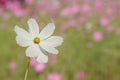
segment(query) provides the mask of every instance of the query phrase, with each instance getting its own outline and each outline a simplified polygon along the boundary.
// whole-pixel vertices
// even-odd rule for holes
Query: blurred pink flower
[[[54,54],[48,54],[48,60],[49,58],[48,62],[51,64],[55,64],[57,62],[56,57],[58,57]]]
[[[69,19],[71,20],[67,20],[69,21],[67,22],[69,26],[75,27],[77,25],[76,20],[72,19]]]
[[[31,16],[31,18],[37,19],[37,16],[34,12]]]
[[[87,19],[84,17],[80,16],[78,19],[78,23],[79,23],[83,24],[87,22]]]
[[[110,33],[114,31],[114,27],[112,26],[107,26],[106,29],[108,33]]]
[[[70,7],[68,7],[64,8],[61,12],[61,15],[68,17],[72,15],[73,15],[73,14]]]
[[[109,23],[109,19],[107,17],[103,16],[100,20],[101,27],[102,26],[107,26]]]
[[[95,33],[94,31],[93,38],[94,40],[98,42],[102,40],[103,38],[103,33],[100,31],[96,31]]]
[[[62,23],[61,28],[63,31],[67,29],[69,27],[68,23]]]
[[[61,10],[61,15],[68,17],[73,16],[78,13],[79,13],[80,9],[80,7],[78,3],[76,2],[74,2],[74,3],[70,5],[67,7],[63,8],[62,12]]]
[[[95,4],[94,2],[95,6],[94,7],[96,12],[99,13],[102,11],[103,4],[101,0],[95,0]]]
[[[34,69],[37,73],[41,72],[45,69],[46,65],[41,63],[41,64],[37,62],[35,58],[31,58],[30,64]]]
[[[43,14],[45,14],[49,13],[51,15],[55,16],[57,13],[59,9],[59,1],[57,0],[45,1],[47,0],[43,0],[39,1],[38,11]]]
[[[82,11],[81,12],[88,14],[90,11],[90,5],[88,4],[84,4],[82,7]]]
[[[16,70],[17,66],[16,62],[10,62],[9,65],[9,69],[11,73],[14,73]]]
[[[86,77],[86,72],[82,71],[84,72],[81,72],[77,73],[76,78],[79,80],[80,80]]]
[[[7,8],[13,12],[17,17],[22,17],[28,14],[29,12],[29,10],[24,8],[22,8],[21,4],[17,1],[13,2],[8,2],[7,4]]]
[[[0,15],[3,19],[4,20],[6,21],[7,20],[10,18],[10,14],[6,12],[2,12],[2,14],[0,11]]]
[[[33,67],[35,67],[38,63],[35,58],[31,58],[30,65]]]
[[[3,14],[6,13],[4,9],[0,7],[0,16],[1,16],[5,15]]]
[[[30,5],[32,4],[34,0],[25,0],[26,3]]]
[[[0,6],[4,7],[2,8],[6,7],[7,0],[0,0]]]
[[[119,36],[120,34],[120,28],[118,28],[117,30],[116,28],[116,32]]]
[[[35,67],[34,65],[34,70],[39,73],[40,72],[41,72],[45,69],[46,65],[41,63],[39,65],[38,63]]]
[[[61,80],[61,76],[60,73],[56,72],[49,74],[47,80]]]
[[[76,2],[74,2],[71,7],[71,11],[73,14],[77,14],[80,10],[80,7],[78,3]]]
[[[108,7],[106,11],[107,14],[110,15],[115,15],[115,9],[114,8]]]
[[[41,72],[45,69],[46,65],[41,63],[38,63],[35,58],[31,58],[30,64],[34,69],[37,73]]]

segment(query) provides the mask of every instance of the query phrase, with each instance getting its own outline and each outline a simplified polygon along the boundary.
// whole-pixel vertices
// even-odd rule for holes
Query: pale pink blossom
[[[84,17],[80,16],[79,18],[78,16],[78,23],[83,24],[87,22],[87,19]]]
[[[6,11],[2,8],[0,8],[0,16],[4,14],[5,12]]]
[[[51,64],[56,64],[57,62],[56,58],[57,56],[53,54],[48,54],[48,62]]]
[[[26,3],[30,5],[32,4],[34,0],[25,0]]]
[[[73,15],[73,14],[70,7],[68,7],[64,8],[61,12],[61,15],[68,17],[72,15]]]
[[[78,23],[76,19],[69,19],[67,22],[68,26],[73,27],[77,29],[81,28],[80,27],[80,24]]]
[[[69,24],[67,23],[62,23],[61,28],[63,31],[67,29],[69,26]]]
[[[31,16],[31,18],[37,19],[37,15],[33,13]]]
[[[120,28],[118,28],[117,30],[116,28],[116,32],[119,36],[120,34]]]
[[[5,20],[5,21],[9,19],[10,18],[10,14],[6,12],[4,12],[4,14],[2,16],[3,20]]]
[[[43,72],[44,68],[45,70],[46,65],[41,63],[39,64],[38,64],[34,66],[34,70],[39,73],[39,72]]]
[[[106,13],[109,15],[114,15],[115,13],[115,9],[110,7],[109,7],[106,9]]]
[[[73,26],[73,27],[77,25],[76,20],[72,19],[69,19],[71,20],[67,20],[69,21],[67,22],[69,26]]]
[[[74,15],[75,14],[79,13],[80,9],[80,7],[78,3],[76,2],[74,2],[71,7],[71,11]]]
[[[56,72],[52,72],[54,73],[49,74],[47,80],[61,80],[61,76],[60,73]]]
[[[110,33],[114,31],[114,26],[107,26],[106,29],[108,33]]]
[[[84,4],[82,7],[82,11],[81,12],[88,14],[90,12],[90,8],[91,9],[89,4]]]
[[[107,26],[109,23],[109,19],[108,18],[103,16],[100,20],[101,27],[102,26]]]
[[[61,15],[68,17],[72,16],[80,12],[80,7],[78,3],[76,2],[74,2],[74,3],[62,9],[64,10],[61,11]]]
[[[86,76],[86,72],[82,71],[84,72],[81,72],[77,73],[76,78],[79,80],[84,79]]]
[[[35,58],[31,58],[30,63],[31,66],[34,67],[38,64],[38,63]]]
[[[94,7],[96,12],[99,13],[102,11],[103,4],[101,0],[95,0],[94,4],[96,5]]]
[[[44,14],[48,14],[49,12],[49,14],[54,16],[55,15],[56,15],[59,9],[59,1],[55,0],[48,1],[44,0],[38,2],[39,6],[38,4],[38,10],[40,13],[41,15],[41,13]]]
[[[21,4],[17,1],[13,2],[8,2],[7,4],[7,8],[13,12],[17,17],[22,17],[28,14],[29,12],[29,10],[24,8],[22,8]]]
[[[30,64],[34,69],[37,73],[41,72],[45,69],[46,65],[42,63],[38,63],[35,58],[31,58],[30,63]]]
[[[2,8],[0,8],[0,15],[3,19],[4,20],[8,20],[10,18],[10,14],[7,12]]]
[[[8,66],[9,66],[9,70],[12,74],[13,73],[16,71],[17,66],[16,62],[10,62]]]
[[[102,40],[103,38],[103,33],[101,31],[97,31],[93,33],[93,37],[94,41],[98,42]]]

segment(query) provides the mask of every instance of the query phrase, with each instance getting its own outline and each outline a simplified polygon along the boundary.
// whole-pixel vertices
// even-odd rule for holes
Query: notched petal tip
[[[30,18],[27,22],[28,23],[29,31],[30,33],[35,35],[39,34],[39,26],[37,22],[34,18]]]
[[[29,18],[31,19],[28,19],[28,21],[32,21],[36,19],[33,18]]]
[[[43,40],[49,37],[53,34],[55,30],[55,26],[54,23],[48,23],[41,31],[39,35],[39,36],[41,39],[42,40]]]
[[[48,25],[54,29],[55,29],[55,24],[53,23],[48,23]]]
[[[14,31],[17,32],[19,28],[17,24],[16,26],[15,24]]]
[[[59,37],[60,41],[60,44],[61,46],[64,40],[64,38],[63,37]]]
[[[34,18],[30,18],[27,22],[29,24],[33,23],[37,23],[35,19]]]
[[[55,24],[53,23],[48,23],[46,27],[49,29],[51,29],[53,32],[55,29]]]

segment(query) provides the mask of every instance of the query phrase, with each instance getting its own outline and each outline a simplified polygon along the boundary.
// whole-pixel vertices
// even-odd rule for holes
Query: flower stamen
[[[39,44],[40,42],[40,38],[36,37],[35,39],[34,37],[34,42],[35,44]]]

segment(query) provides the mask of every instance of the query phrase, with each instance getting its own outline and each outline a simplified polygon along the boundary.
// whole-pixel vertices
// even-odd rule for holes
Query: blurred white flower
[[[54,47],[60,46],[62,43],[63,42],[63,38],[59,36],[51,36],[53,33],[55,29],[55,25],[53,23],[49,23],[44,29],[43,27],[43,31],[42,29],[40,33],[39,32],[39,27],[36,21],[37,20],[35,20],[31,18],[31,19],[28,20],[28,25],[29,29],[28,32],[21,28],[17,26],[15,26],[15,29],[14,29],[17,35],[16,40],[18,45],[19,45],[23,47],[29,47],[26,50],[26,56],[35,58],[39,63],[44,63],[48,62],[48,56],[44,53],[47,52],[54,54],[58,54],[58,50]]]
[[[87,24],[86,22],[86,30],[91,30],[92,28],[92,23],[88,22]]]

